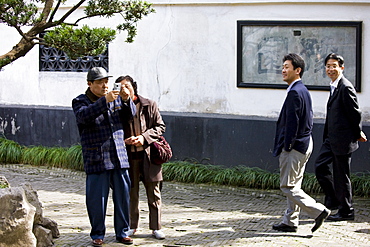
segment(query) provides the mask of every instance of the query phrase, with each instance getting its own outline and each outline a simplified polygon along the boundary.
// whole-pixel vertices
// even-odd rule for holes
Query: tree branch
[[[38,40],[39,42],[43,42],[44,40],[45,39],[35,36],[31,37],[32,40]],[[38,44],[38,42],[33,43],[36,44]]]
[[[75,23],[70,23],[64,22],[63,24],[71,26],[77,26],[77,24]]]
[[[58,10],[62,0],[58,0],[58,4],[57,2],[56,6],[53,11],[52,14],[51,14],[48,22],[52,22],[57,11]]]
[[[42,16],[42,20],[41,21],[42,23],[46,23],[48,17],[50,13],[53,6],[53,4],[54,0],[46,0],[45,3],[41,16]]]
[[[16,25],[12,26],[15,28],[22,37],[23,38],[27,41],[31,42],[30,41],[29,38],[26,36],[19,26],[14,26]]]
[[[91,15],[85,16],[80,18],[75,21],[74,25],[77,25],[78,22],[84,19],[93,17],[98,16],[102,16],[102,14],[93,14],[95,15]],[[105,15],[118,13],[120,12],[113,11],[111,12],[104,13]]]
[[[70,15],[83,4],[86,0],[79,0],[81,1],[74,6],[60,19],[56,22],[60,24],[64,22],[67,17],[69,17],[69,15]]]
[[[35,45],[41,45],[48,46],[48,44],[44,42],[34,42]]]
[[[20,42],[13,47],[10,51],[3,55],[0,55],[0,70],[5,66],[16,60],[21,57],[25,56],[34,46],[34,43],[32,42],[26,41],[23,37]]]

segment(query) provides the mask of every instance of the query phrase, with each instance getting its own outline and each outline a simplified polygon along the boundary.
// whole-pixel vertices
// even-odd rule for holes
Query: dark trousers
[[[112,196],[114,205],[114,225],[116,238],[122,238],[127,237],[126,233],[129,229],[129,207],[130,180],[128,172],[128,169],[113,169],[115,170],[110,170],[99,173],[92,174],[88,174],[86,178],[86,202],[88,214],[92,228],[90,235],[92,239],[104,239],[106,227],[105,226],[105,220],[109,190],[111,187],[113,192]]]
[[[139,186],[140,178],[143,177],[143,160],[143,156],[141,156],[141,159],[133,159],[130,164],[132,183],[130,194],[130,229],[137,229],[139,222]],[[142,179],[146,191],[148,207],[149,207],[149,228],[152,230],[161,230],[161,209],[162,205],[160,188],[161,182],[159,181],[152,182],[146,181]]]
[[[353,213],[352,202],[352,190],[350,178],[350,171],[351,153],[346,155],[336,155],[332,152],[330,144],[326,138],[320,150],[319,155],[316,160],[315,165],[315,171],[316,177],[319,183],[325,194],[325,200],[324,205],[329,208],[333,208],[338,207],[339,211],[342,215],[347,215]],[[329,168],[332,163],[332,169]]]

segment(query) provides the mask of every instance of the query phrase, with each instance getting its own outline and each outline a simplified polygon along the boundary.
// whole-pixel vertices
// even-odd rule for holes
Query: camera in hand
[[[121,83],[114,83],[113,91],[120,91],[121,89]]]

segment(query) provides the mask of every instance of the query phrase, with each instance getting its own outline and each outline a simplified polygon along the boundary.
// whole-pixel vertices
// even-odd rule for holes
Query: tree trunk
[[[35,37],[42,32],[47,28],[51,27],[50,23],[46,24],[39,24],[40,25],[36,25],[29,30],[28,32],[23,35],[26,37],[22,37],[18,44],[17,44],[8,52],[2,55],[0,55],[0,71],[5,66],[11,63],[19,58],[24,56],[36,45],[34,41],[34,37]]]
[[[34,47],[34,43],[26,40],[23,38],[22,37],[21,41],[8,52],[5,54],[0,56],[0,70],[5,66],[11,63],[19,58],[24,56]]]

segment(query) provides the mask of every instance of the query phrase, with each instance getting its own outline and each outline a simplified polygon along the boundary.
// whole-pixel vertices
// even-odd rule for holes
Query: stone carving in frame
[[[310,90],[329,90],[329,80],[325,73],[324,60],[327,55],[332,52],[338,53],[344,57],[345,65],[344,75],[353,83],[357,91],[361,91],[361,57],[362,35],[362,21],[237,21],[237,87],[266,88],[287,88],[286,84],[282,79],[281,72],[283,56],[289,53],[296,53],[301,55],[305,59],[306,67],[302,80]]]

